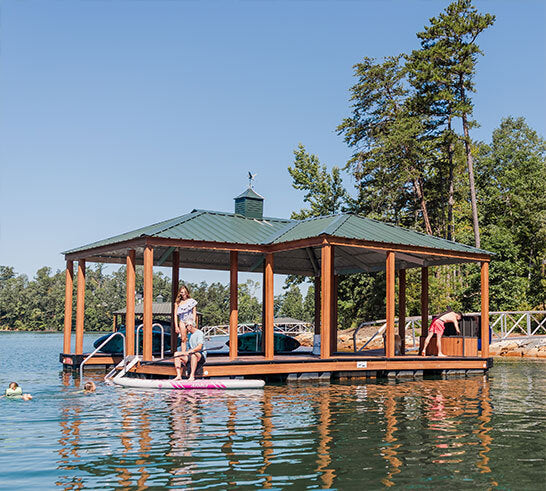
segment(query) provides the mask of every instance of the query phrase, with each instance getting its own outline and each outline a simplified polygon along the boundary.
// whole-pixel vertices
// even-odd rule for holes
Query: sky
[[[233,198],[247,188],[247,171],[256,173],[255,190],[265,197],[264,214],[283,218],[305,206],[302,193],[292,188],[287,167],[293,163],[293,152],[300,141],[327,166],[344,166],[351,152],[334,129],[350,113],[349,90],[354,82],[352,66],[366,56],[380,58],[418,48],[417,32],[450,3],[442,0],[281,1],[89,0],[0,0],[0,263],[32,278],[39,267],[64,268],[63,251],[198,209],[233,211]],[[529,0],[474,1],[479,10],[497,15],[495,25],[480,36],[479,43],[485,54],[478,62],[474,116],[481,126],[472,131],[472,137],[487,142],[504,116],[523,116],[540,135],[545,136],[546,2]],[[183,270],[182,277],[189,281],[228,281],[228,273]],[[346,186],[352,187],[351,177],[345,175]]]

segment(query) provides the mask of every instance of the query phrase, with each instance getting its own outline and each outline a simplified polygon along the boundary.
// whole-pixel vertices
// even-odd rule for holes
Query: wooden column
[[[400,341],[401,339],[400,351],[401,355],[405,355],[406,319],[406,270],[402,268],[399,272],[399,312],[398,317],[399,331]]]
[[[395,256],[394,252],[387,252],[386,265],[386,322],[387,326],[386,328],[385,347],[386,357],[394,357],[395,349],[395,335],[394,331],[395,309]]]
[[[489,262],[482,262],[481,265],[481,356],[485,358],[489,357]]]
[[[274,357],[274,293],[273,260],[273,253],[267,253],[265,259],[265,282],[264,286],[265,290],[265,296],[264,315],[265,319],[264,328],[264,342],[265,358],[271,361]]]
[[[322,281],[321,288],[321,358],[329,358],[331,353],[331,324],[332,292],[333,288],[332,281],[332,271],[333,267],[332,248],[330,244],[325,243],[322,247],[321,266],[321,277]]]
[[[152,310],[153,294],[153,247],[148,245],[144,248],[144,281],[143,304],[143,361],[151,361],[153,348],[152,343],[153,339],[152,334],[152,330],[153,314]]]
[[[331,354],[335,353],[337,350],[338,324],[338,293],[339,279],[338,275],[332,274],[332,294],[331,327],[330,346],[330,350]],[[333,264],[336,260],[333,258]],[[334,271],[334,267],[332,267],[332,272]],[[333,257],[335,252],[333,251]]]
[[[422,336],[428,336],[428,314],[429,316],[428,307],[428,291],[429,275],[429,271],[428,267],[422,267],[421,270],[421,322],[422,326],[421,333]]]
[[[71,341],[72,319],[73,286],[73,260],[66,260],[65,285],[65,307],[64,326],[63,349],[63,353],[67,354],[71,353]]]
[[[320,276],[315,276],[314,281],[314,287],[315,291],[314,298],[315,303],[314,306],[314,334],[320,334],[321,307],[321,280]]]
[[[135,355],[135,299],[136,277],[136,250],[129,250],[126,257],[126,313],[125,317],[126,337],[126,355]]]
[[[230,308],[229,343],[229,355],[231,361],[237,358],[238,350],[238,270],[238,251],[230,251]]]
[[[84,259],[80,259],[78,262],[77,287],[76,321],[76,341],[75,354],[83,354],[83,341],[84,325],[85,303],[85,270],[86,264]]]
[[[174,353],[177,349],[178,335],[175,329],[175,318],[177,314],[175,311],[175,303],[179,288],[179,280],[180,258],[180,254],[178,249],[175,249],[172,254],[172,276],[171,303],[171,352]]]

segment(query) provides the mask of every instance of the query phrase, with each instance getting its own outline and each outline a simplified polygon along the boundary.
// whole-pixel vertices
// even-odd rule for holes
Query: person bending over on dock
[[[425,340],[421,353],[422,356],[426,356],[426,349],[430,341],[435,333],[437,336],[437,341],[438,357],[445,357],[446,355],[442,353],[441,339],[445,329],[445,323],[449,321],[453,323],[458,334],[460,334],[460,330],[457,322],[462,318],[462,314],[453,311],[449,311],[434,318],[428,330],[428,335]]]
[[[182,380],[182,365],[186,366],[189,360],[190,364],[190,376],[188,381],[194,381],[197,369],[199,368],[205,363],[207,354],[204,348],[205,341],[203,332],[197,328],[193,319],[189,319],[186,323],[187,328],[190,333],[190,337],[187,345],[185,351],[177,351],[175,354],[174,362],[177,375],[174,380]]]
[[[175,320],[175,332],[181,336],[181,346],[184,347],[187,341],[187,324],[190,319],[194,321],[194,325],[197,319],[196,315],[197,313],[196,309],[197,301],[191,297],[189,290],[184,284],[179,290],[175,300],[175,309],[176,313]]]

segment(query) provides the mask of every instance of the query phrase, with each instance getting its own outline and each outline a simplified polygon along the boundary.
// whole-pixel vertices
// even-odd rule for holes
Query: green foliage
[[[320,164],[319,158],[312,154],[308,154],[303,145],[299,144],[297,149],[294,152],[295,158],[293,167],[288,167],[288,170],[293,180],[293,186],[297,189],[305,191],[304,201],[310,204],[310,209],[303,209],[298,212],[292,213],[292,218],[297,219],[303,219],[316,216],[335,214],[341,211],[341,207],[347,197],[347,193],[342,184],[339,168],[334,166],[331,173],[328,172],[326,166]]]

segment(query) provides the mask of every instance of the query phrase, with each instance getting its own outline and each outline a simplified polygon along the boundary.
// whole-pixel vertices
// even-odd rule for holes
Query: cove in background
[[[57,359],[62,340],[61,333],[1,332],[0,337],[1,382],[4,387],[13,379],[35,398],[30,402],[0,400],[0,489],[114,489],[119,488],[270,489],[379,489],[391,486],[420,489],[543,489],[545,473],[546,365],[543,361],[496,361],[488,375],[463,379],[414,381],[399,383],[366,382],[329,384],[272,385],[257,391],[197,391],[184,393],[130,390],[104,385],[100,371],[85,376],[97,383],[97,392],[86,396],[71,374],[63,374]],[[96,336],[90,335],[84,340],[91,345]]]

